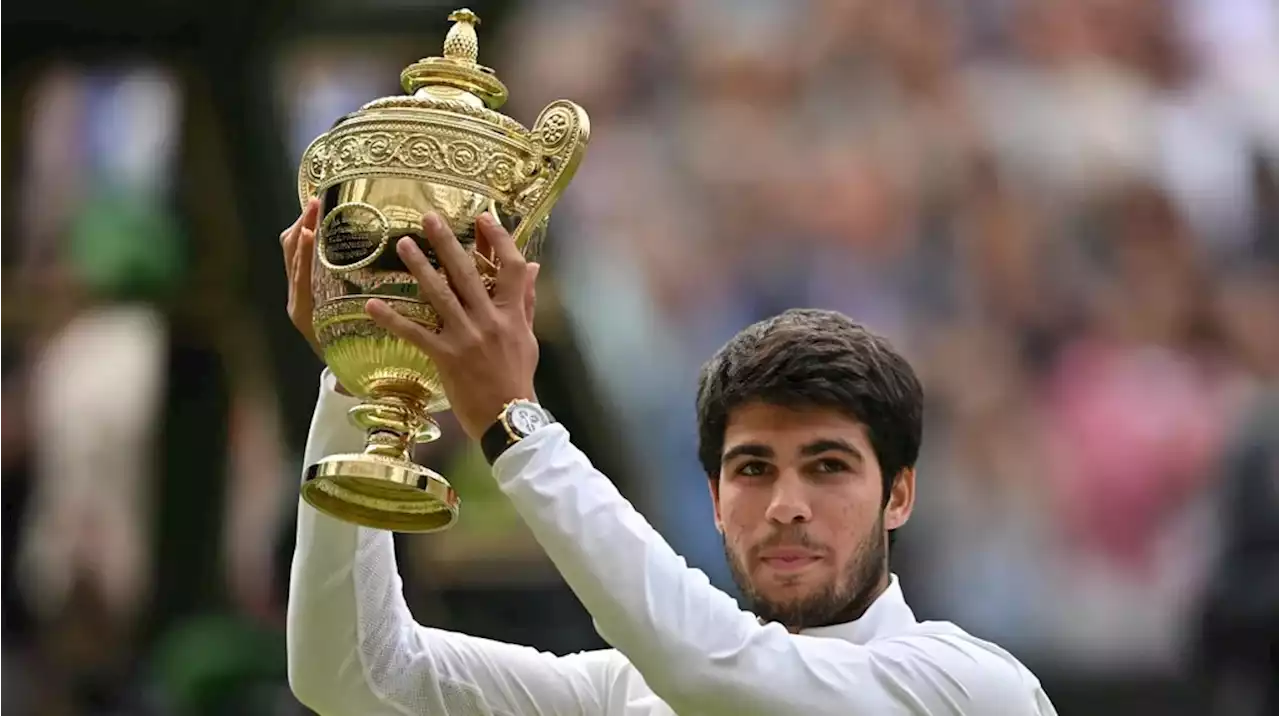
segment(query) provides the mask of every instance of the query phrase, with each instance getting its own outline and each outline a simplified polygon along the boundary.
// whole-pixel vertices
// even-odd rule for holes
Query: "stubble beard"
[[[778,622],[793,630],[843,623],[859,618],[877,597],[887,568],[887,542],[882,513],[850,560],[833,580],[808,595],[786,602],[775,602],[766,597],[753,585],[743,559],[732,550],[726,540],[724,546],[727,560],[734,580],[747,601],[749,609],[765,622]]]

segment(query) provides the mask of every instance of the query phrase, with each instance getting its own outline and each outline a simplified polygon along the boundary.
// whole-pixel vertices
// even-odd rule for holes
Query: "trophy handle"
[[[582,107],[568,100],[558,100],[548,105],[539,115],[531,133],[532,144],[539,153],[539,167],[530,182],[515,199],[516,208],[523,217],[512,235],[514,242],[527,255],[536,255],[538,247],[527,245],[536,227],[545,222],[552,208],[573,177],[585,153],[590,133],[589,117]]]
[[[308,201],[316,195],[316,191],[324,179],[324,168],[327,151],[327,147],[325,143],[327,132],[315,138],[303,152],[299,168],[297,192],[301,208],[305,208]]]

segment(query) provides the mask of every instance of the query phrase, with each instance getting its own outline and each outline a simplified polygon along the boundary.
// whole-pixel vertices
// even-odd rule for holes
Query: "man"
[[[437,217],[428,216],[423,227],[449,281],[434,269],[411,238],[397,243],[398,252],[443,320],[443,331],[431,334],[372,299],[366,309],[376,322],[419,347],[434,359],[458,420],[471,438],[481,441],[499,484],[614,649],[562,657],[417,625],[403,601],[390,534],[340,523],[302,504],[292,580],[288,629],[291,684],[300,701],[322,714],[582,714],[722,714],[776,716],[880,714],[1054,714],[1037,680],[1009,654],[946,623],[917,623],[888,567],[888,533],[904,524],[912,511],[921,423],[922,390],[909,365],[882,340],[836,313],[797,310],[749,328],[723,348],[703,372],[698,399],[701,451],[729,561],[755,613],[746,612],[686,564],[572,444],[566,431],[534,403],[533,378],[539,349],[531,328],[537,265],[526,263],[508,235],[489,215],[477,220],[478,246],[499,264],[496,287],[487,295],[473,261]],[[351,404],[326,370],[306,450],[306,460],[360,448],[364,437],[345,420]],[[315,207],[281,237],[290,274],[292,319],[310,339],[309,281]]]

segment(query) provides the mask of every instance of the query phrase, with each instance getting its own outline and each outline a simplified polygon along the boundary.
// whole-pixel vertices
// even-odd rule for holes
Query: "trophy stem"
[[[413,462],[409,450],[415,442],[432,440],[439,436],[439,428],[428,412],[436,396],[416,382],[398,379],[374,381],[367,398],[348,412],[353,422],[366,430],[366,446],[362,453],[331,455],[308,467],[302,488],[302,497],[319,511],[341,520],[367,527],[411,533],[435,532],[450,527],[457,519],[460,500],[450,484],[438,474]]]
[[[419,386],[409,383],[397,383],[375,385],[370,391],[369,397],[350,410],[350,416],[355,424],[365,429],[367,434],[364,454],[409,460],[411,447],[418,442],[429,442],[439,437],[440,427],[427,411],[431,396]]]

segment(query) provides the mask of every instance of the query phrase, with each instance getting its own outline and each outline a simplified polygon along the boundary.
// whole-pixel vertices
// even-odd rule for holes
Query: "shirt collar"
[[[842,639],[857,644],[864,644],[874,639],[888,637],[902,634],[917,623],[913,612],[905,600],[897,576],[891,574],[889,585],[867,609],[859,619],[849,622],[801,630],[801,634],[808,636]]]

